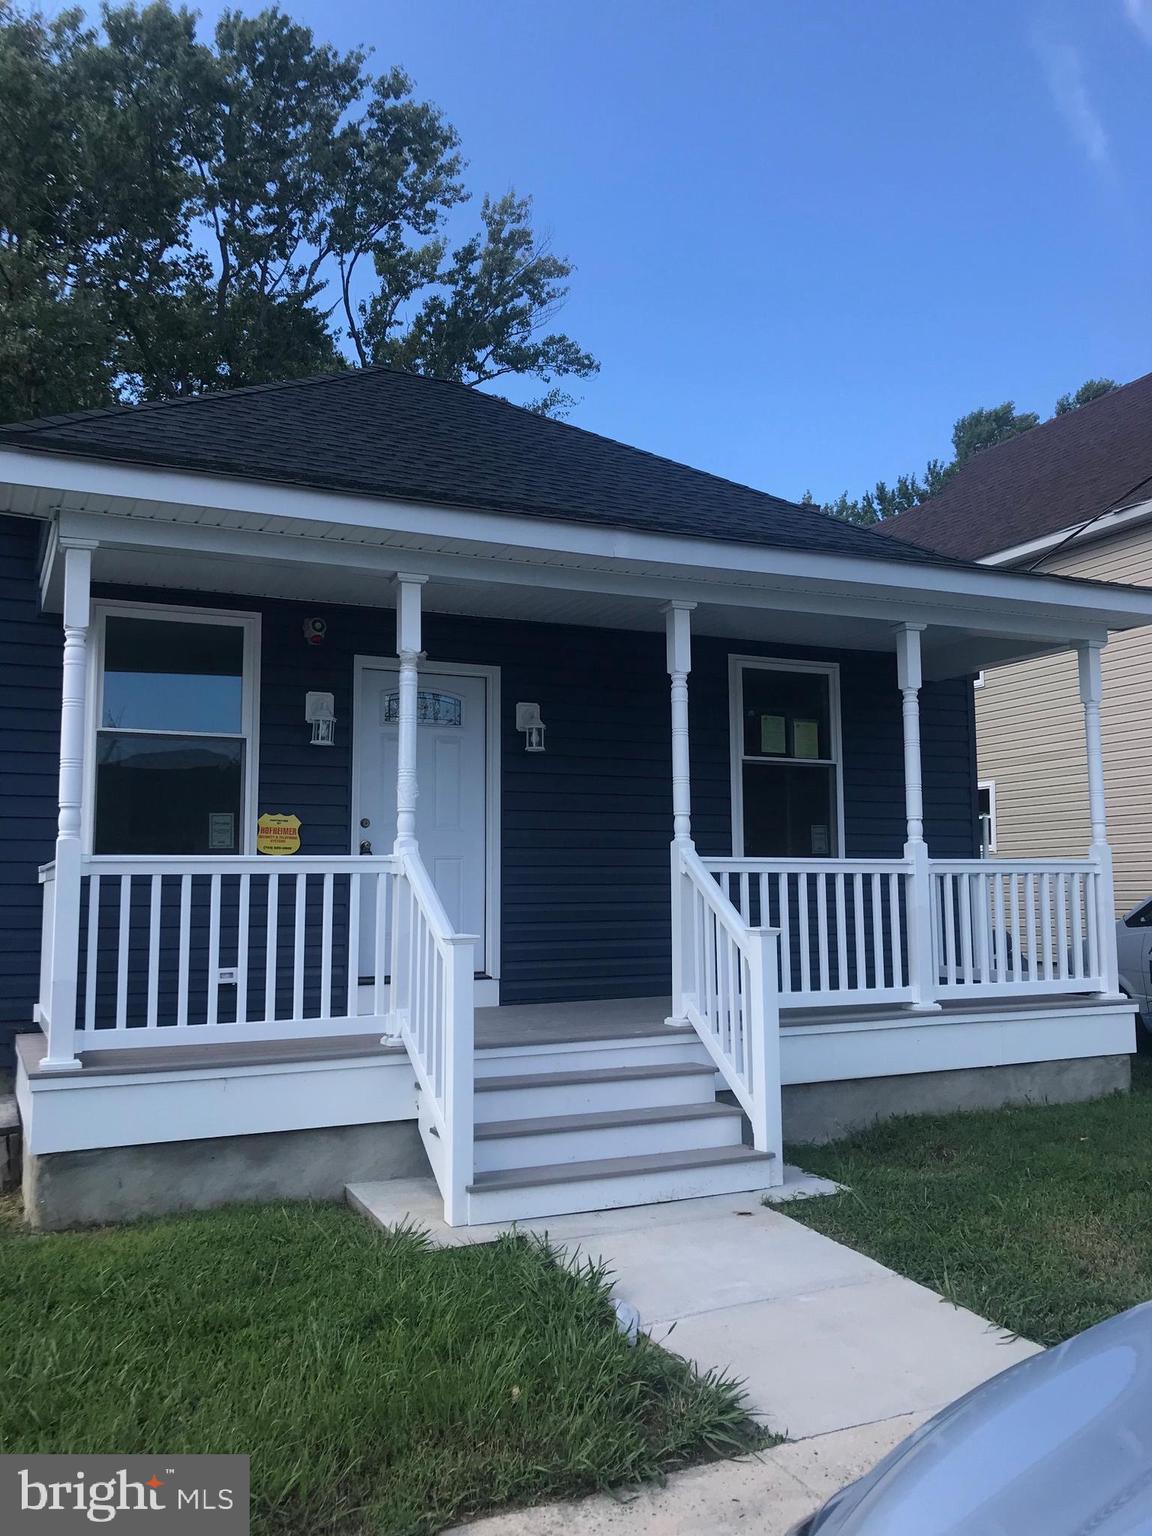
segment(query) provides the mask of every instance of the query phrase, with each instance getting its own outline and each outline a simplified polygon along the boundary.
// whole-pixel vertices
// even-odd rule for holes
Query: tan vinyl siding
[[[1085,852],[1089,839],[1085,750],[1075,655],[1067,654],[990,671],[976,695],[980,779],[996,782],[997,856],[1054,856]],[[1123,912],[1152,894],[1152,674],[1152,631],[1113,636],[1104,652],[1102,727],[1109,836],[1114,853],[1117,908]],[[1048,572],[1152,586],[1152,525],[1145,526],[1048,557],[1042,568]]]

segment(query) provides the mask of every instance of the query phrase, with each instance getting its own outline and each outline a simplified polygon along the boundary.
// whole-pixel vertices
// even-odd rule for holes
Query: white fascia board
[[[990,567],[1013,566],[1042,555],[1065,543],[1070,546],[1099,539],[1152,518],[1152,498],[1134,505],[1106,513],[1089,522],[1086,518],[1056,531],[980,557],[977,563]]]
[[[113,502],[159,502],[171,507],[171,522],[196,526],[205,511],[324,523],[334,527],[398,534],[429,544],[463,541],[508,563],[530,563],[537,575],[542,563],[567,558],[570,579],[574,563],[618,562],[690,572],[703,589],[722,581],[748,587],[801,582],[839,597],[874,589],[876,597],[908,596],[931,608],[941,605],[967,610],[964,622],[973,623],[978,609],[1000,629],[1002,605],[1054,621],[1058,634],[1065,619],[1111,629],[1152,624],[1152,591],[1122,596],[1116,589],[1055,578],[965,567],[854,557],[619,529],[528,516],[472,511],[179,471],[172,471],[20,450],[0,450],[0,481]],[[362,559],[366,546],[357,544],[355,559]],[[580,580],[569,579],[566,587],[580,589]]]
[[[906,590],[902,592],[844,584],[824,590],[767,575],[751,583],[685,566],[669,566],[665,575],[573,562],[536,564],[524,559],[401,550],[394,545],[365,544],[193,524],[162,523],[91,514],[63,513],[59,522],[66,536],[98,539],[103,549],[123,548],[173,556],[192,552],[225,562],[271,567],[300,563],[331,570],[345,569],[353,562],[360,573],[378,574],[381,605],[389,606],[394,599],[390,582],[400,564],[407,568],[417,562],[432,581],[484,583],[611,595],[663,604],[675,599],[723,607],[812,614],[834,611],[839,615],[891,624],[896,610],[903,622],[921,622],[936,629],[950,627],[1035,641],[1044,651],[1083,639],[1106,640],[1109,620],[1098,613],[1079,613],[1070,609],[1023,611],[1009,603],[975,599],[951,601]]]

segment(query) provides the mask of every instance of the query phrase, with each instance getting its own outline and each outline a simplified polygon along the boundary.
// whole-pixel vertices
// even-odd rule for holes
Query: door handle
[[[360,855],[371,855],[373,851],[371,840],[364,839],[359,842],[359,851]]]

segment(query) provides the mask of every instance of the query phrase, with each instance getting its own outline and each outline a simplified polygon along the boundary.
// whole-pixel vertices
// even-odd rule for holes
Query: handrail
[[[399,851],[392,929],[392,1016],[421,1088],[418,1125],[445,1204],[445,1218],[450,1226],[467,1221],[468,1191],[474,1172],[474,952],[478,937],[455,932],[416,849]]]
[[[693,1026],[726,1084],[750,1119],[755,1148],[775,1155],[769,1181],[775,1184],[783,1180],[776,929],[749,926],[689,844],[672,844],[675,958],[673,1012]]]

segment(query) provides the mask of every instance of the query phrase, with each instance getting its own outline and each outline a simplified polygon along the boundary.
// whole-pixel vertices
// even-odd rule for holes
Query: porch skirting
[[[828,1142],[896,1115],[913,1115],[1000,1108],[1009,1105],[1083,1102],[1130,1089],[1130,1055],[1110,1055],[847,1080],[785,1085],[781,1096],[785,1140],[796,1144]]]

